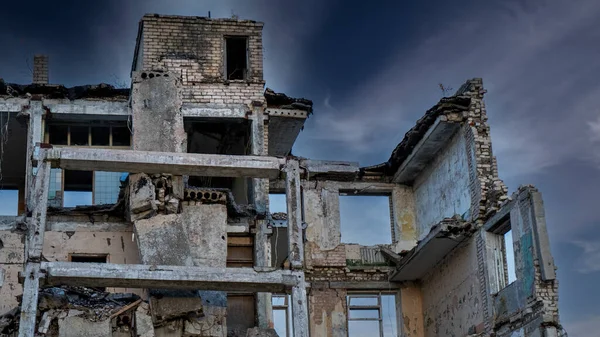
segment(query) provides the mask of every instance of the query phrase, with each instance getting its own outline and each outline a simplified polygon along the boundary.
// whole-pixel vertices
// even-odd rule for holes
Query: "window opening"
[[[71,126],[69,127],[70,131],[70,145],[73,146],[88,146],[89,144],[89,127],[85,126]]]
[[[49,140],[50,144],[59,145],[68,145],[68,137],[69,127],[64,125],[50,125],[49,128]]]
[[[112,133],[112,146],[130,146],[131,144],[131,134],[128,127],[113,127],[115,126],[111,127]]]
[[[340,194],[340,216],[341,238],[342,242],[347,243],[353,243],[368,246],[380,244],[392,244],[392,232],[390,206],[390,197],[378,195],[358,195],[360,196]]]
[[[64,194],[63,207],[74,207],[80,205],[93,205],[93,199],[92,193],[93,189],[93,171],[64,170],[64,189],[63,187]]]
[[[228,37],[225,39],[226,43],[226,80],[244,80],[246,76],[247,64],[247,37]]]
[[[348,329],[349,337],[375,336],[386,337],[397,336],[396,299],[394,294],[376,293],[367,293],[363,294],[351,294],[347,296],[348,318]]]
[[[292,309],[290,304],[291,300],[290,295],[284,295],[272,294],[272,302],[273,316],[274,328],[278,335],[282,337],[290,337],[294,336],[293,330],[292,317]]]
[[[227,236],[227,254],[226,267],[254,267],[253,237],[241,237]]]
[[[18,199],[19,197],[18,190],[6,189],[2,189],[4,190],[0,190],[0,215],[9,216],[14,216],[18,215]]]
[[[70,262],[87,263],[107,263],[108,259],[108,254],[71,254],[70,257]]]
[[[92,146],[110,146],[110,127],[92,127],[91,132]]]
[[[503,238],[504,244],[504,250],[507,269],[507,276],[508,284],[512,283],[512,282],[516,281],[515,260],[514,247],[513,242],[512,229],[505,233]]]

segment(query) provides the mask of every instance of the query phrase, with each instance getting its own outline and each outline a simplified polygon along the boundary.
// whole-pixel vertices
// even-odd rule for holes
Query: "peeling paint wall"
[[[469,187],[470,183],[468,155],[466,151],[465,130],[461,129],[452,139],[445,149],[442,149],[436,158],[422,174],[416,180],[414,186],[414,195],[416,207],[417,233],[418,240],[423,239],[429,232],[432,226],[445,218],[449,218],[457,214],[463,216],[468,220],[471,207],[471,197]]]
[[[403,337],[423,337],[425,332],[424,329],[423,306],[423,300],[421,290],[417,285],[406,287],[401,289],[400,295],[401,303],[401,322],[402,330],[404,334]]]
[[[465,336],[476,326],[483,323],[482,304],[478,274],[477,248],[474,240],[470,240],[465,246],[458,248],[451,253],[430,272],[424,279],[422,284],[425,336]]]
[[[311,289],[309,294],[310,322],[310,336],[348,337],[347,324],[346,290],[340,289]]]

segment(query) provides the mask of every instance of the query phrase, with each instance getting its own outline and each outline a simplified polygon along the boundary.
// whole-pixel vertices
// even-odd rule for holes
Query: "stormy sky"
[[[50,55],[50,82],[72,85],[106,82],[119,85],[128,82],[138,22],[143,13],[155,13],[202,16],[227,17],[233,16],[264,21],[265,78],[269,87],[292,95],[310,98],[315,102],[315,112],[308,121],[294,148],[294,154],[312,158],[359,161],[363,166],[383,162],[417,119],[442,96],[438,83],[457,89],[467,78],[482,77],[487,91],[486,99],[494,153],[498,159],[500,174],[512,193],[521,184],[535,184],[543,193],[553,253],[559,269],[561,318],[571,337],[600,336],[597,324],[600,320],[600,233],[597,192],[600,188],[600,61],[600,2],[592,0],[413,1],[268,1],[264,0],[218,1],[118,1],[36,1],[3,3],[0,10],[0,77],[10,82],[28,83],[32,77],[29,68],[34,52]]]

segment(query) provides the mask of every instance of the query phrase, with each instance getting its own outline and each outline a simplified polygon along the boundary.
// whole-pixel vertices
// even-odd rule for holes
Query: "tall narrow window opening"
[[[247,66],[247,37],[225,37],[226,47],[226,80],[243,80],[246,78]]]

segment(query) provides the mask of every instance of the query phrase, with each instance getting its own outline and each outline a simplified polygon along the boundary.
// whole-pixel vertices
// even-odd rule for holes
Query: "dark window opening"
[[[255,298],[253,294],[227,293],[227,329],[233,336],[235,331],[244,331],[255,326]]]
[[[110,144],[110,128],[108,127],[92,127],[91,129],[92,145],[95,146],[109,146]]]
[[[228,80],[244,80],[245,78],[247,67],[247,37],[227,37],[226,40],[226,74]]]
[[[71,126],[70,129],[70,145],[75,146],[85,146],[89,145],[89,128],[86,126]]]
[[[57,145],[68,145],[68,126],[62,125],[50,125],[49,128],[49,140],[50,144]]]
[[[128,127],[112,127],[112,146],[130,146],[131,142],[131,134]]]
[[[68,191],[91,192],[93,189],[93,171],[86,171],[64,170],[64,191]]]
[[[107,263],[107,259],[108,255],[106,254],[71,254],[70,259],[71,262],[86,263]]]

